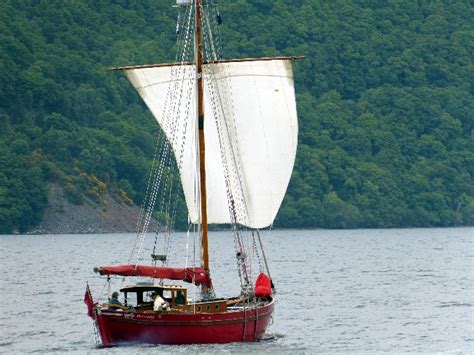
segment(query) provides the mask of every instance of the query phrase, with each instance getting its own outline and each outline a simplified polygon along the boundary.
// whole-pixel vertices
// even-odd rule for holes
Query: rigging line
[[[179,7],[178,10],[176,25],[176,31],[175,29],[177,37],[179,37],[180,31],[180,18],[181,10]]]
[[[107,285],[110,281],[110,276],[108,276],[100,293],[99,294],[99,299],[103,296],[104,292],[105,289]]]
[[[196,265],[196,255],[197,249],[196,247],[197,243],[197,239],[198,233],[196,231],[196,225],[193,225],[193,230],[194,228],[193,234],[194,238],[193,249],[193,265]]]
[[[100,343],[100,339],[97,327],[97,323],[94,319],[94,322],[92,323],[94,331],[94,337],[96,346],[98,346]]]
[[[233,225],[238,220],[237,214],[241,214],[241,205],[247,211],[243,214],[248,216],[247,205],[245,202],[244,198],[240,165],[234,154],[231,158],[234,162],[232,175],[237,175],[237,180],[240,185],[241,194],[240,196],[241,203],[237,206],[238,210],[236,210],[235,199],[233,196],[233,190],[232,185],[230,182],[230,172],[225,153],[222,157],[225,173],[225,181],[227,188],[227,196],[230,201],[229,205],[231,209],[230,214],[232,220],[234,221]],[[241,249],[241,255],[246,249],[242,241],[242,237],[237,228],[233,228],[234,230],[235,241],[237,244],[237,250]],[[216,58],[216,50],[212,43],[212,32],[211,35],[206,37],[206,43],[211,50],[206,53],[209,58]],[[238,262],[244,270],[247,276],[249,271],[251,272],[250,266],[252,262],[251,258],[246,264],[244,259],[239,259]],[[232,140],[230,137],[230,131],[227,120],[223,120],[227,127],[228,139],[231,146],[231,153],[236,154],[232,146]],[[216,108],[216,101],[213,97],[212,100],[213,109],[215,112],[216,120],[219,120],[220,112]],[[222,128],[217,121],[217,127],[219,131],[219,138],[221,141],[221,145],[224,151],[225,146],[222,143]],[[225,107],[222,103],[222,90],[216,90],[220,94],[216,95],[221,102],[221,107]],[[215,91],[213,85],[209,85],[211,94]],[[235,119],[233,120],[234,126],[234,130],[236,133],[235,124]],[[225,88],[230,88],[230,83],[226,83],[229,85]],[[232,82],[227,77],[227,82]],[[222,114],[226,115],[223,109],[222,110]],[[210,41],[212,45],[208,45]],[[246,269],[250,267],[250,271]],[[233,118],[235,116],[229,115]],[[212,76],[212,71],[210,71],[211,75]],[[233,106],[233,101],[231,99],[232,104]],[[240,273],[240,266],[239,269],[239,275]]]
[[[224,170],[224,179],[226,186],[226,196],[227,194],[229,212],[231,220],[231,224],[234,235],[234,241],[236,244],[236,250],[239,250],[237,259],[239,274],[241,281],[241,288],[243,285],[241,270],[243,271],[245,278],[246,284],[249,284],[249,277],[246,263],[245,262],[245,248],[243,247],[241,237],[237,225],[235,206],[235,201],[233,197],[232,188],[230,182],[228,165],[225,150],[226,152],[225,146],[223,143],[223,136],[221,132],[221,127],[219,123],[219,114],[213,99],[213,109],[215,113],[216,126],[218,131],[218,137],[221,154],[221,158]],[[214,90],[211,79],[208,83],[209,90],[212,94]]]
[[[161,155],[160,160],[158,167],[158,172],[155,171],[156,175],[154,182],[152,186],[151,194],[147,200],[146,212],[142,223],[139,242],[140,240],[139,246],[137,252],[137,263],[138,263],[145,238],[151,218],[151,216],[161,182],[162,175],[163,169],[163,165],[166,164],[166,159],[169,154],[169,148],[166,143]]]
[[[196,231],[197,230],[196,225],[193,225],[193,267],[193,269],[196,264],[196,253],[197,249],[196,247],[197,243],[197,239],[199,235]],[[194,301],[195,303],[197,299],[198,289],[195,284],[194,280],[193,278],[194,290]],[[194,306],[194,312],[196,312],[196,308]]]
[[[225,183],[227,187],[227,192],[228,202],[230,210],[230,216],[233,224],[237,224],[237,219],[235,205],[235,199],[232,190],[232,186],[230,182],[229,169],[225,151],[226,151],[225,145],[223,143],[222,127],[219,122],[220,113],[217,109],[215,100],[212,100],[213,108],[215,115],[216,124],[218,131],[218,135],[219,141],[221,148],[222,153],[221,154],[222,163],[223,163]],[[209,85],[209,90],[214,96],[215,89],[211,80]]]
[[[231,114],[227,115],[224,111],[225,103],[222,97],[221,90],[218,89],[218,85],[216,83],[217,90],[213,90],[217,93],[217,98],[222,111],[223,121],[226,128],[225,132],[227,132],[226,138],[230,146],[230,154],[233,170],[233,175],[236,175],[234,182],[237,181],[240,194],[239,195],[239,207],[245,210],[240,212],[243,213],[243,218],[248,221],[248,209],[245,200],[245,192],[242,183],[242,178],[241,167],[237,156],[240,156],[240,151],[238,145],[231,142],[238,140],[238,133],[235,122],[235,114],[233,109],[231,110]],[[227,97],[230,97],[231,105],[232,109],[234,107],[232,97],[227,91]],[[214,82],[219,82],[211,70],[210,72],[213,77]],[[233,124],[230,127],[228,120]]]
[[[163,146],[164,143],[162,142],[158,146],[158,141],[155,152],[155,154],[151,168],[144,200],[142,205],[143,209],[142,213],[140,217],[139,222],[137,225],[137,233],[140,233],[143,227],[146,216],[146,210],[149,203],[150,192],[150,186],[153,191],[155,181],[155,177],[160,165],[161,161],[161,157],[163,153],[163,149],[160,150],[161,153],[159,163],[157,163],[158,159],[157,158],[158,154],[157,153],[158,148]]]
[[[168,85],[168,88],[164,106],[166,108],[164,114],[166,118],[165,121],[164,130],[173,132],[173,126],[169,126],[175,124],[174,115],[173,115],[176,111],[176,107],[182,99],[182,91],[183,83],[181,83],[181,89],[179,91],[180,81],[184,80],[184,74],[186,70],[183,64],[186,59],[187,54],[189,50],[189,46],[190,30],[188,25],[185,34],[182,47],[178,47],[176,55],[176,61],[182,63],[177,66],[173,66],[170,71],[172,81],[174,77],[173,85]],[[171,140],[172,144],[175,139],[174,136]],[[175,95],[179,92],[180,96]],[[174,98],[178,98],[177,100],[173,100]],[[169,101],[172,101],[170,106]],[[188,23],[190,21],[188,17]]]
[[[154,199],[158,185],[160,184],[160,174],[162,171],[163,162],[168,154],[168,148],[166,142],[165,142],[162,150],[161,151],[159,163],[157,164],[153,160],[152,168],[150,173],[149,184],[152,180],[154,185],[148,185],[152,187],[152,192],[150,197],[148,186],[145,196],[144,203],[144,208],[145,214],[141,213],[141,218],[139,221],[139,230],[138,234],[139,246],[137,252],[137,263],[141,251],[148,225],[150,217],[150,206],[154,204]],[[133,249],[132,254],[133,256]]]
[[[216,80],[208,80],[208,87],[212,98],[211,102],[213,111],[215,112],[215,118],[218,131],[218,137],[221,148],[221,158],[224,169],[224,176],[227,194],[229,211],[232,224],[232,228],[234,232],[234,241],[236,244],[236,250],[239,250],[237,261],[238,265],[239,275],[241,278],[241,287],[243,287],[241,269],[244,272],[247,286],[249,283],[249,274],[248,265],[244,257],[245,249],[242,242],[242,238],[237,227],[237,218],[235,204],[235,198],[233,197],[232,186],[230,182],[228,161],[227,163],[225,144],[224,146],[223,142],[222,127],[219,123],[220,112],[217,108],[217,105],[215,99],[215,93],[216,89],[214,85]],[[208,72],[210,73],[209,77],[212,78],[212,70],[209,68]],[[208,37],[206,37],[207,41]]]
[[[191,225],[189,225],[187,230],[186,237],[186,251],[185,268],[189,267],[188,266],[189,248],[189,240]]]
[[[215,59],[217,59],[217,55],[215,47],[213,41],[213,36],[209,19],[209,12],[207,8],[206,10],[208,11],[204,11],[203,14],[203,21],[207,28],[207,32],[205,31],[204,31],[209,38],[208,40],[209,42],[211,53]]]
[[[190,27],[192,11],[190,7],[187,10],[187,14],[185,14],[185,31],[181,34],[178,38],[178,44],[176,52],[176,62],[181,62],[182,65],[186,56],[187,50],[186,48],[188,47],[190,40],[189,42],[190,34]]]
[[[178,171],[181,171],[184,160],[184,155],[186,139],[183,139],[181,145],[180,152],[179,150],[179,155],[177,158],[177,163]],[[170,222],[169,229],[172,230],[174,226],[177,209],[178,202],[178,198],[176,198],[173,207],[171,207],[171,212],[169,216],[170,218]],[[191,100],[188,100],[185,111],[185,117],[189,117],[189,113],[191,104]],[[188,129],[188,121],[190,120],[185,120],[185,123],[183,131],[183,136],[186,137]],[[171,190],[170,193],[167,206],[171,206]],[[189,97],[192,89],[192,87],[189,87],[187,96]],[[170,179],[172,178],[171,173],[170,174]],[[170,180],[172,184],[173,181],[174,180]]]
[[[243,233],[244,239],[246,235],[247,237],[247,243],[246,247],[247,257],[247,262],[249,266],[249,279],[252,280],[253,280],[253,270],[252,266],[254,262],[254,257],[253,248],[251,240],[251,235],[248,234],[250,233]]]
[[[217,108],[217,104],[215,100],[215,93],[216,89],[212,80],[209,80],[207,84],[210,93],[211,99],[211,105],[214,112],[214,115],[218,132],[218,137],[221,148],[221,158],[223,165],[224,171],[224,175],[225,183],[227,188],[226,190],[229,202],[230,211],[230,216],[236,223],[236,215],[231,202],[235,200],[233,195],[230,181],[229,168],[226,156],[226,148],[223,142],[222,128],[219,122],[220,113]],[[213,71],[209,70],[209,77],[212,78],[212,72]]]
[[[260,257],[258,250],[257,243],[256,245],[255,235],[256,233],[252,230],[251,234],[252,236],[253,246],[255,254],[257,257],[257,259],[259,267],[259,271],[262,272],[264,270],[261,262]],[[257,228],[257,232],[258,234],[258,230]]]
[[[162,196],[160,206],[160,212],[162,212],[166,213],[166,205],[164,202],[164,197],[168,188],[168,182],[170,179],[169,169],[170,159],[167,159],[169,160],[165,163],[168,167],[168,172],[166,175],[163,189],[161,194]],[[157,241],[157,238],[155,238],[154,250],[155,250]],[[168,227],[168,226],[169,225],[165,224],[165,232]],[[156,234],[157,236],[158,234],[158,230]]]
[[[169,261],[170,249],[171,245],[172,233],[172,222],[168,221],[167,237],[166,242],[167,242],[166,246],[165,255],[167,255],[167,257],[164,263],[162,264],[167,265],[168,265]],[[170,206],[171,204],[171,199],[173,187],[173,181],[171,181],[171,183],[169,191],[169,197],[167,205]],[[169,215],[168,220],[172,218],[173,217]]]
[[[144,200],[142,201],[142,205],[137,223],[137,237],[130,256],[129,262],[139,244],[137,255],[137,261],[139,257],[150,218],[150,206],[154,204],[154,194],[153,194],[160,183],[159,179],[155,178],[158,168],[158,177],[162,167],[163,159],[165,159],[169,152],[167,148],[162,149],[160,157],[161,163],[157,163],[158,151],[158,147],[162,145],[157,143],[151,169]],[[176,86],[169,85],[165,101],[165,106],[169,108],[165,110],[165,116],[171,117],[172,110],[174,112],[173,105],[166,104],[172,96],[173,98],[172,91],[177,91]],[[185,35],[182,47],[182,52],[177,52],[177,59],[181,57],[181,61],[184,62],[186,54],[186,48],[189,47],[190,30],[188,25],[188,30]],[[172,68],[172,75],[179,75],[180,69]],[[152,192],[151,197],[149,192],[152,180],[155,186],[151,188]],[[164,121],[164,127],[169,126],[169,119]],[[192,14],[191,10],[189,10],[189,14]]]
[[[181,48],[183,41],[183,35],[180,30],[181,25],[181,8],[179,8],[178,11],[177,16],[175,29],[176,31],[176,41],[177,45],[176,56],[177,58]],[[186,11],[185,9],[184,14]]]
[[[214,24],[214,29],[213,33],[215,33],[214,38],[216,38],[216,47],[218,51],[217,56],[219,58],[223,58],[222,48],[221,44],[220,35],[220,28],[219,24],[215,23]],[[214,7],[211,7],[214,11],[217,19],[218,15],[220,18],[220,15],[217,6]]]
[[[190,109],[192,101],[191,98],[191,94],[193,90],[193,86],[189,84],[187,94],[188,100],[185,109],[184,113],[186,118],[184,124],[183,140],[182,140],[180,149],[179,153],[179,157],[177,157],[178,168],[181,172],[183,161],[184,163],[184,158],[186,139],[185,139],[188,127],[188,124],[191,119],[189,119],[190,115]]]
[[[168,205],[165,201],[166,197],[168,191],[171,190],[171,185],[172,183],[170,174],[170,167],[172,163],[171,154],[170,154],[167,160],[163,169],[162,174],[164,175],[163,182],[163,186],[161,192],[160,199],[158,203],[159,208],[159,212],[165,213],[165,216],[168,212]],[[165,228],[168,228],[168,219],[167,219],[163,222],[165,222]]]
[[[155,239],[154,246],[152,251],[152,262],[153,266],[156,266],[157,262],[157,261],[153,256],[156,255],[156,248],[158,237],[158,231],[156,231],[155,235]]]
[[[150,187],[153,174],[153,170],[155,169],[158,152],[159,148],[161,145],[163,140],[163,136],[161,134],[157,139],[155,145],[155,149],[153,158],[152,165],[148,180],[145,196],[142,202],[135,230],[137,234],[131,253],[129,257],[128,262],[130,262],[137,246],[139,234],[143,217],[144,211],[145,213],[146,200]]]
[[[187,121],[187,118],[184,123],[185,125],[183,135],[183,140],[181,144],[181,148],[179,157],[177,157],[178,168],[181,170],[183,159],[184,153],[185,141],[184,137],[186,136],[188,119]],[[188,88],[187,95],[184,97],[188,97],[188,101],[186,105],[185,113],[185,117],[189,117],[189,110],[191,103],[191,99],[192,85],[189,85]],[[192,16],[190,16],[189,16],[187,35],[188,39],[190,37],[191,27],[190,25]],[[185,80],[186,80],[185,76],[183,76],[182,79],[183,80],[181,88],[181,96],[183,92],[184,79]],[[189,70],[184,69],[184,71],[189,73],[189,71]],[[191,75],[189,74],[190,76],[189,80],[192,80]],[[191,15],[191,11],[190,9],[189,14]],[[190,50],[190,46],[189,45],[188,50]],[[181,97],[179,101],[181,102]],[[179,112],[178,110],[178,114],[179,116]]]
[[[162,165],[164,164],[164,160],[160,160],[160,169],[159,171],[152,189],[151,196],[148,201],[148,204],[146,212],[145,219],[140,236],[140,242],[139,247],[137,251],[137,265],[140,258],[141,250],[142,250],[145,237],[151,217],[152,210],[154,206],[159,186],[161,182]],[[165,149],[166,154],[169,154],[169,149]]]
[[[238,140],[238,136],[235,121],[235,107],[231,93],[232,93],[230,75],[225,75],[226,71],[226,66],[221,64],[222,72],[225,74],[221,77],[228,80],[219,80],[213,70],[209,70],[210,75],[215,83],[217,90],[213,90],[217,93],[217,98],[220,103],[222,114],[224,118],[224,122],[227,128],[227,138],[231,148],[231,158],[233,165],[234,175],[237,175],[237,180],[240,189],[239,204],[237,214],[242,213],[244,218],[248,219],[248,210],[244,195],[244,189],[242,183],[242,178],[241,167],[237,156],[240,156],[238,144],[231,143]],[[230,114],[223,109],[228,106],[231,106]],[[225,105],[225,100],[224,96],[229,99],[230,105]],[[232,124],[233,132],[229,129],[228,119]],[[219,83],[223,82],[223,88],[219,90]],[[245,211],[241,211],[242,207]],[[216,111],[216,115],[218,115],[217,110]]]
[[[159,169],[153,185],[151,196],[148,201],[148,204],[146,212],[145,219],[142,229],[141,236],[141,241],[137,257],[139,257],[143,244],[145,234],[147,233],[149,222],[150,224],[151,217],[156,200],[161,184],[162,179],[163,175],[164,166],[166,165],[169,160],[169,149],[168,144],[162,155],[162,159],[160,159]],[[166,177],[165,176],[165,180],[164,185],[166,181]]]
[[[264,262],[267,273],[271,281],[272,288],[274,288],[274,287],[270,272],[266,256],[261,239],[260,234],[258,229],[256,229],[256,232],[258,240],[260,245],[260,249],[261,249]]]
[[[180,109],[180,104],[183,100],[183,90],[185,78],[185,69],[183,73],[183,70],[181,66],[177,68],[172,68],[171,72],[172,78],[174,78],[168,87],[169,88],[167,97],[166,101],[171,100],[171,105],[165,103],[166,110],[165,113],[164,128],[165,132],[172,133],[169,137],[169,142],[172,146],[176,145],[177,133],[176,127],[179,122],[174,117],[179,117]]]
[[[223,142],[223,136],[221,132],[222,128],[219,122],[219,116],[220,114],[214,99],[215,95],[215,91],[214,84],[210,79],[207,83],[211,98],[211,105],[214,112],[214,118],[216,122],[216,126],[218,133],[218,137],[220,148],[221,154],[221,158],[224,170],[224,178],[226,186],[226,191],[229,201],[230,215],[231,219],[235,218],[235,212],[232,208],[232,201],[234,200],[231,187],[229,175],[229,171],[228,164],[226,156],[226,148]],[[212,78],[211,74],[208,76]]]
[[[171,217],[167,211],[162,211],[164,210],[163,206],[165,205],[165,207],[169,206],[170,204],[171,195],[173,190],[172,185],[173,187],[173,182],[171,179],[169,190],[168,188],[169,194],[169,198],[168,203],[164,204],[164,200],[162,197],[162,203],[160,207],[160,212],[164,212],[166,217],[165,224],[165,229],[163,234],[165,242],[164,247],[164,254],[168,257],[162,261],[163,266],[168,264],[169,247],[171,241],[172,233],[170,225],[170,219]],[[155,239],[152,254],[155,254],[158,238],[159,231],[157,231],[155,235]],[[167,190],[165,187],[161,195],[165,196]],[[170,173],[168,173],[168,180],[170,180]],[[156,265],[156,259],[154,264]]]
[[[164,167],[166,165],[166,161],[169,161],[169,148],[167,144],[163,150],[161,156],[157,178],[155,179],[155,183],[152,189],[151,197],[147,200],[148,206],[144,221],[142,225],[142,230],[139,247],[137,253],[137,262],[139,259],[140,255],[143,245],[144,239],[151,217],[152,210],[155,203]],[[170,85],[168,88],[168,94],[165,101],[167,101],[172,96],[170,91],[177,91],[177,83],[176,81],[174,88]],[[172,112],[176,110],[176,106],[170,105],[164,105],[170,108],[165,112],[165,116],[170,117]],[[176,134],[174,129],[170,131],[174,133],[171,138],[171,143],[176,142]],[[172,75],[178,75],[176,68],[172,68]],[[176,122],[172,120],[172,126],[176,126]],[[178,106],[178,117],[179,115],[180,106]],[[180,91],[182,97],[182,88]],[[166,126],[166,120],[165,122],[165,128]]]
[[[174,206],[171,215],[171,220],[170,229],[171,231],[175,229],[174,228],[176,219],[177,210],[178,202],[179,195],[178,197],[177,195],[174,201]],[[179,190],[179,187],[178,188]]]

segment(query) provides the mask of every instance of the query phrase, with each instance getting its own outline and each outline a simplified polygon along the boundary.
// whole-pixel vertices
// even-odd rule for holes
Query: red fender
[[[270,296],[272,292],[271,289],[271,281],[269,277],[264,273],[260,273],[256,281],[254,290],[255,294],[255,296],[261,298],[265,298]]]

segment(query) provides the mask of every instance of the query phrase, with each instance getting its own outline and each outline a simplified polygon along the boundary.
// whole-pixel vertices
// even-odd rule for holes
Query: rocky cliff
[[[94,202],[86,199],[81,205],[75,204],[64,197],[64,192],[61,186],[55,184],[51,184],[48,199],[50,200],[41,223],[30,231],[30,234],[61,234],[106,233],[135,232],[137,222],[140,212],[140,208],[135,205],[129,205],[119,199],[113,198],[109,193],[103,194],[100,205]],[[151,219],[149,230],[154,232],[158,227],[158,221]]]

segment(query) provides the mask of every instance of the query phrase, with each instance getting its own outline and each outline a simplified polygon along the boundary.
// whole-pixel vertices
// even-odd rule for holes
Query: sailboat
[[[215,27],[221,23],[220,15],[213,4],[200,0],[178,0],[179,13],[177,31],[182,42],[178,47],[178,54],[176,63],[118,67],[111,69],[122,71],[147,105],[163,132],[167,148],[158,154],[158,161],[152,168],[156,173],[149,181],[148,193],[137,228],[137,238],[132,254],[137,253],[137,258],[122,264],[95,267],[96,272],[107,277],[107,284],[115,277],[122,280],[122,287],[111,298],[95,301],[88,285],[84,299],[102,345],[111,346],[126,343],[181,344],[244,342],[258,341],[264,337],[275,309],[275,291],[259,231],[272,225],[285,194],[291,175],[296,154],[298,127],[292,69],[292,61],[302,57],[284,57],[221,59]],[[174,158],[185,199],[190,227],[198,237],[197,260],[193,265],[187,258],[185,267],[169,267],[169,254],[156,254],[156,243],[149,264],[142,263],[140,255],[156,203],[166,200],[157,196],[165,184],[164,180],[166,155],[170,150]],[[228,224],[233,233],[237,270],[236,283],[240,281],[241,293],[231,297],[219,297],[211,277],[208,235],[208,224]],[[170,228],[156,232],[171,236]],[[252,270],[257,259],[259,272]],[[134,278],[140,282],[123,283]],[[172,207],[167,216],[177,212]],[[190,52],[193,60],[186,59]]]

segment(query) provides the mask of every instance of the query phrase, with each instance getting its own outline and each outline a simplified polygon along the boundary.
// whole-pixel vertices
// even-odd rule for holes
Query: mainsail
[[[211,63],[203,65],[206,162],[207,215],[209,223],[236,223],[253,228],[262,228],[272,224],[285,194],[291,174],[296,154],[298,129],[291,57],[285,57]],[[171,65],[115,68],[124,70],[127,77],[143,99],[160,125],[172,147],[177,161],[190,218],[192,223],[200,223],[199,179],[197,139],[196,90],[196,73],[193,64]],[[225,208],[231,203],[232,209]]]

